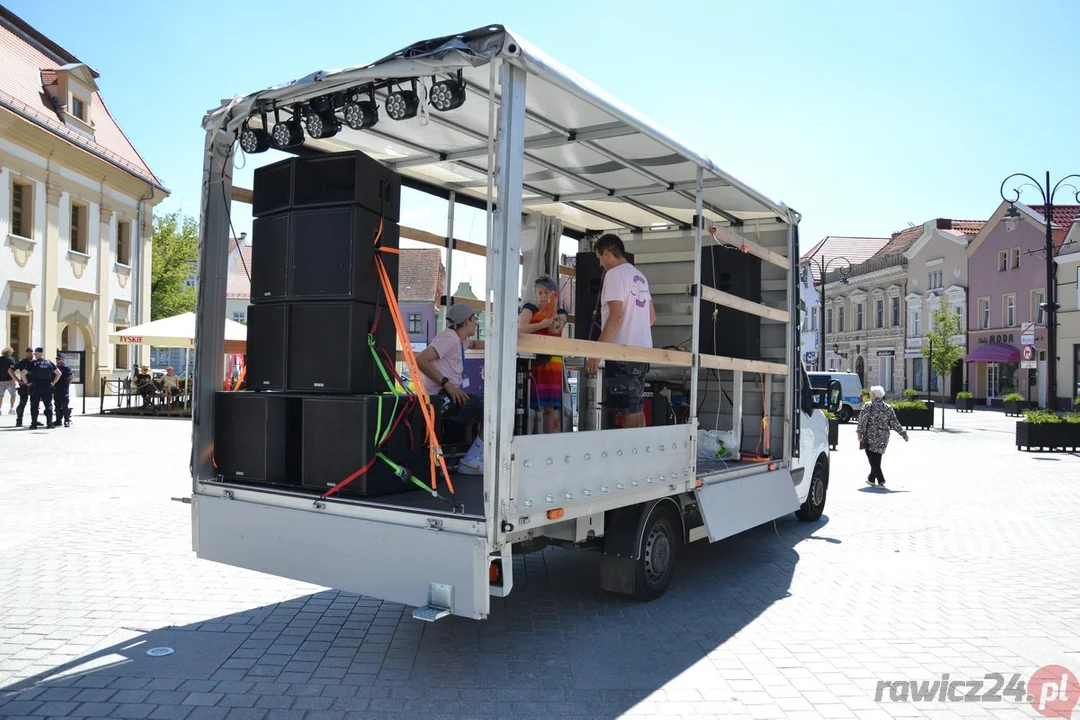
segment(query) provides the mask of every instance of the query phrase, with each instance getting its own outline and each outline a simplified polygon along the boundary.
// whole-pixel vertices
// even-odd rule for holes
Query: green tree
[[[930,359],[930,365],[938,377],[943,399],[944,397],[944,379],[948,377],[954,367],[962,358],[964,354],[964,348],[951,341],[952,337],[961,334],[962,330],[959,316],[942,305],[932,316],[932,326],[927,336],[932,344],[922,347],[922,355]]]
[[[195,310],[196,304],[196,294],[194,286],[189,283],[194,274],[198,255],[199,231],[197,221],[191,217],[181,218],[178,212],[155,217],[152,245],[151,291],[151,319],[156,320]]]

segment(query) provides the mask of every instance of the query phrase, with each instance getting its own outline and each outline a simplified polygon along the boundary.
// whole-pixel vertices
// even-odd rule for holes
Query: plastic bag
[[[697,452],[699,459],[716,459],[733,460],[738,459],[740,449],[733,433],[729,431],[713,430],[698,430],[698,448]]]

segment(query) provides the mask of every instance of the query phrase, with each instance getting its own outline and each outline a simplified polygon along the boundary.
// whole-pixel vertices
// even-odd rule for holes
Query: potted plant
[[[1022,412],[1024,419],[1016,423],[1016,442],[1018,450],[1027,449],[1075,451],[1080,445],[1080,412],[1071,412],[1060,415],[1045,409],[1027,409]]]
[[[973,412],[974,403],[972,393],[968,391],[959,391],[956,395],[956,410],[959,412]]]
[[[932,404],[915,397],[915,390],[905,390],[905,400],[888,402],[893,408],[900,424],[906,428],[911,429],[918,427],[924,429],[930,429],[933,425],[934,412]]]
[[[1037,409],[1037,403],[1025,401],[1022,395],[1016,392],[1012,392],[1004,396],[1003,400],[1006,416],[1012,416],[1019,417],[1024,410],[1033,409]]]
[[[822,410],[828,420],[828,443],[831,450],[836,450],[838,442],[838,431],[839,421],[837,415],[826,409]]]

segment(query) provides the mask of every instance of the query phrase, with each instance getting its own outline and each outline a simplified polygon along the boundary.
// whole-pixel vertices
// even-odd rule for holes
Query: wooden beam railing
[[[789,258],[766,248],[755,242],[745,238],[730,228],[715,225],[715,238],[719,241],[736,248],[746,247],[748,253],[752,254],[786,271],[790,271],[791,265]]]
[[[789,312],[744,299],[732,294],[702,285],[701,290],[702,298],[707,301],[716,303],[740,311],[783,323],[787,323],[790,318]]]
[[[399,237],[443,248],[448,246],[447,239],[443,236],[402,225],[399,229]],[[486,257],[486,249],[484,245],[458,239],[453,239],[453,249],[477,256]],[[234,201],[252,204],[253,200],[253,192],[249,189],[233,186],[232,191],[232,197]],[[568,266],[560,265],[558,270],[562,276],[571,277],[576,277],[576,269]],[[518,260],[523,264],[523,257]]]

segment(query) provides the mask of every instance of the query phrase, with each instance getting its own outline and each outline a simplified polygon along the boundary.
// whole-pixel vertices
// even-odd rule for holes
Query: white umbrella
[[[119,330],[110,334],[110,342],[125,345],[144,345],[167,348],[193,348],[195,344],[196,315],[192,311],[182,314]],[[246,350],[246,325],[225,318],[225,353],[243,354]]]

